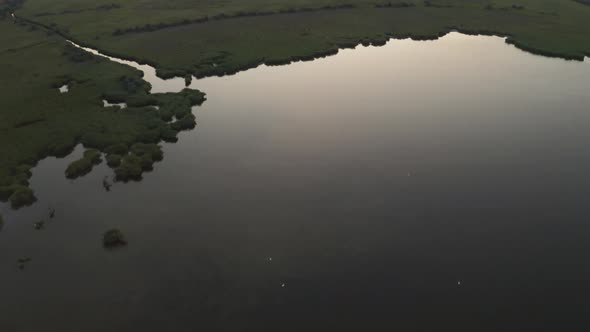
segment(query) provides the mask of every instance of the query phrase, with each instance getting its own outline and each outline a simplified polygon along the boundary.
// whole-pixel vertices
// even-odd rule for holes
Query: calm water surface
[[[590,93],[590,65],[529,55],[494,37],[470,37],[454,33],[434,42],[392,41],[385,46],[342,51],[337,56],[279,67],[261,67],[232,76],[194,81],[192,86],[208,93],[208,101],[196,110],[198,129],[181,134],[178,144],[164,144],[165,158],[141,183],[116,184],[109,193],[102,188],[102,178],[113,173],[104,164],[75,182],[64,178],[65,167],[82,153],[81,148],[66,159],[45,159],[35,169],[31,183],[40,201],[33,207],[15,212],[1,206],[6,221],[0,236],[0,330],[5,331],[232,331],[587,331],[590,314]],[[131,243],[122,250],[106,251],[100,246],[103,231],[115,227],[122,229]],[[33,230],[32,223],[47,218],[49,206],[56,209],[56,215],[41,232]],[[16,260],[26,255],[33,258],[23,272],[17,269]],[[154,84],[154,92],[172,89]]]

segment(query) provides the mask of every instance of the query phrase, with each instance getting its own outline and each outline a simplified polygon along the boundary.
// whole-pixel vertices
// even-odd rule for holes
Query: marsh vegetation
[[[1,79],[8,90],[0,102],[4,110],[15,110],[0,113],[0,127],[3,138],[0,142],[3,157],[0,161],[0,200],[9,202],[16,208],[32,204],[37,199],[29,187],[30,170],[39,160],[49,156],[63,157],[71,153],[77,144],[82,143],[88,150],[84,157],[72,163],[65,171],[67,177],[74,178],[88,173],[99,160],[102,153],[123,155],[128,147],[138,142],[156,143],[161,140],[176,141],[177,131],[171,130],[171,115],[185,115],[191,112],[191,107],[204,101],[204,94],[198,91],[186,90],[179,94],[149,95],[149,84],[141,79],[141,73],[132,68],[113,63],[72,46],[57,34],[47,35],[48,30],[38,29],[31,32],[27,27],[28,23],[15,24],[7,20],[0,21],[3,50],[0,54],[2,62],[11,65],[4,68]],[[129,108],[122,112],[102,107],[101,100],[106,97],[113,101],[129,103]],[[62,94],[56,89],[66,83],[71,87],[67,94]],[[112,156],[108,165],[116,166]],[[161,105],[162,111],[150,106]]]
[[[98,164],[102,161],[101,154],[98,150],[90,149],[85,151],[82,158],[71,163],[66,169],[65,173],[67,178],[74,179],[84,175],[90,172],[93,166]]]

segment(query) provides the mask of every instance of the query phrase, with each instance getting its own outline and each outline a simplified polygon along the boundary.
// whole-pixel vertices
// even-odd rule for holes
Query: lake
[[[82,179],[67,180],[63,170],[83,153],[81,147],[65,159],[46,158],[34,169],[31,183],[39,201],[30,208],[13,211],[2,205],[5,224],[0,236],[0,325],[3,331],[37,331],[51,326],[60,331],[341,331],[345,330],[452,331],[573,331],[572,326],[584,327],[590,312],[590,191],[590,67],[588,62],[574,62],[531,55],[504,43],[504,38],[450,34],[436,41],[392,40],[382,47],[356,47],[327,58],[275,67],[262,66],[230,76],[193,80],[191,86],[207,93],[207,102],[194,109],[198,124],[195,130],[182,133],[177,144],[163,144],[165,157],[140,183],[116,183],[109,193],[102,188],[102,179],[114,173],[103,163]],[[122,229],[130,244],[119,250],[102,249],[102,233],[111,228]],[[181,89],[183,80],[167,82],[155,81],[153,91]],[[17,268],[18,257],[33,258],[22,271]],[[45,230],[35,231],[33,223],[45,219]],[[55,208],[55,218],[48,219],[49,208]]]

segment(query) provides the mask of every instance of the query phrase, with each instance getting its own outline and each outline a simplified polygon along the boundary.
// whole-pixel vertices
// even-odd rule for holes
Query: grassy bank
[[[417,39],[434,39],[452,30],[509,36],[509,42],[524,50],[539,54],[580,60],[590,52],[590,7],[573,0],[441,0],[419,1],[348,0],[273,0],[229,1],[222,3],[203,1],[171,0],[131,0],[119,3],[61,0],[54,3],[38,0],[28,0],[18,12],[26,18],[41,23],[77,40],[112,55],[136,60],[154,65],[162,77],[181,76],[189,73],[198,76],[230,74],[262,63],[281,64],[335,53],[338,48],[354,46],[359,43],[381,44],[390,37],[409,37]]]
[[[516,9],[500,10],[490,10],[466,8],[409,7],[385,9],[371,8],[348,10],[308,12],[285,15],[276,15],[256,17],[245,17],[169,28],[151,32],[109,37],[94,41],[95,46],[110,53],[127,56],[156,65],[161,76],[167,77],[188,72],[200,76],[229,74],[264,63],[271,64],[281,64],[299,60],[308,60],[317,57],[336,53],[338,48],[355,46],[359,43],[380,45],[390,38],[435,39],[454,29],[470,33],[496,34],[510,36],[509,41],[521,48],[535,53],[581,60],[590,48],[590,40],[582,31],[590,32],[588,24],[584,23],[584,30],[565,24],[557,30],[553,16],[533,15]]]

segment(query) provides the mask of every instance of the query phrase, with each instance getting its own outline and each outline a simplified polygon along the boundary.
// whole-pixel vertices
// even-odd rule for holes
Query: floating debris
[[[22,257],[24,258],[19,258],[17,261],[17,265],[20,270],[24,270],[25,266],[25,264],[33,260],[29,257]]]
[[[272,260],[272,257],[270,257],[268,258],[269,262],[272,262],[273,258]]]
[[[119,247],[126,246],[127,242],[124,235],[120,230],[116,229],[112,229],[108,231],[103,235],[103,246],[108,249],[111,249]]]
[[[108,180],[108,176],[105,176],[102,183],[105,190],[108,192],[111,190],[112,185]]]
[[[33,226],[35,230],[41,230],[45,228],[45,221],[40,221],[35,223],[34,222]]]
[[[281,287],[284,288],[286,287],[286,284],[284,283],[282,283]]]
[[[458,285],[460,286],[461,285],[461,281],[458,281],[457,284]]]
[[[49,218],[52,219],[55,217],[55,210],[54,208],[50,208],[49,211]]]
[[[58,88],[59,92],[63,94],[64,93],[68,93],[69,91],[69,86],[66,84]]]

